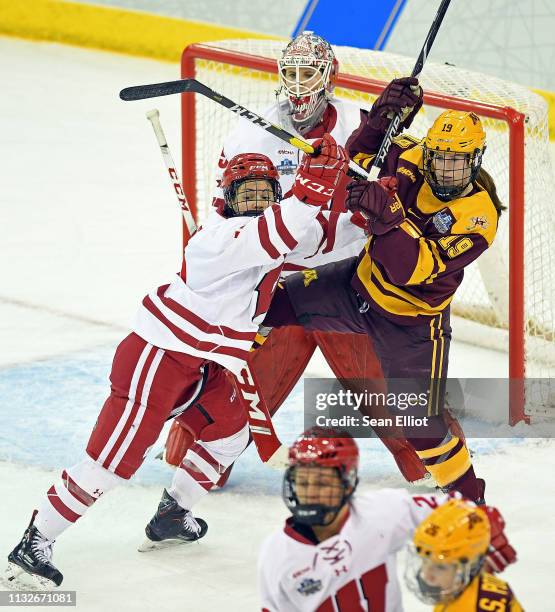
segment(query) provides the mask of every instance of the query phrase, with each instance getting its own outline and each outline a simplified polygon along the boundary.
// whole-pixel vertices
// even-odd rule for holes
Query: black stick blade
[[[192,83],[193,79],[185,79],[174,81],[136,86],[126,87],[120,91],[119,96],[123,101],[132,101],[182,93],[192,90]]]

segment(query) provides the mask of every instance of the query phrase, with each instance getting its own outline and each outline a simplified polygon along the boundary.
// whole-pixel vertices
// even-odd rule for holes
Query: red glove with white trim
[[[487,514],[490,524],[491,536],[490,547],[486,556],[485,565],[486,571],[493,573],[500,573],[509,565],[517,561],[517,555],[515,549],[510,545],[504,532],[505,522],[498,509],[490,506],[483,506],[482,508]]]
[[[376,181],[354,181],[348,184],[346,188],[348,192],[345,204],[346,208],[352,212],[360,212],[368,218],[368,231],[374,235],[383,235],[401,223],[405,217],[404,208],[396,193],[397,183],[396,177],[383,177]]]
[[[313,146],[318,151],[317,155],[304,154],[297,172],[292,190],[294,196],[305,203],[320,206],[327,203],[333,196],[342,174],[346,174],[348,167],[348,156],[344,148],[338,145],[331,135],[325,133],[323,138],[314,142]]]

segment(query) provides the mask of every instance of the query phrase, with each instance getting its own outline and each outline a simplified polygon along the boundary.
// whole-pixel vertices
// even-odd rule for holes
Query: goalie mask
[[[279,77],[281,86],[278,95],[282,90],[287,98],[287,106],[290,122],[297,131],[302,134],[316,125],[321,119],[334,88],[334,84],[338,71],[338,63],[331,46],[327,41],[311,32],[303,32],[289,43],[278,61]]]
[[[481,570],[490,542],[490,526],[486,513],[472,503],[461,499],[452,499],[436,509],[417,527],[408,551],[406,561],[405,580],[409,589],[423,602],[433,605],[446,603],[457,598]]]
[[[282,198],[282,193],[279,181],[279,174],[270,159],[266,155],[255,153],[246,153],[235,156],[230,160],[223,173],[221,184],[223,190],[224,202],[223,216],[227,218],[237,216],[260,216],[267,207],[280,202]]]
[[[482,157],[485,150],[485,134],[478,116],[474,113],[448,110],[440,114],[428,131],[423,147],[423,173],[435,196],[441,200],[448,201],[462,194],[466,189],[476,178],[482,163]]]
[[[313,428],[302,434],[289,449],[289,467],[285,473],[283,485],[283,498],[295,521],[302,524],[323,526],[331,524],[354,492],[358,483],[357,475],[359,459],[359,452],[355,441],[350,437],[335,437],[339,433],[331,429]]]

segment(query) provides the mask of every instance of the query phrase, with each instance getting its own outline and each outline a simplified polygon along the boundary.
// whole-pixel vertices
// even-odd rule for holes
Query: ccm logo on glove
[[[342,174],[345,174],[348,168],[348,157],[344,148],[338,145],[331,135],[325,133],[323,138],[312,143],[316,153],[312,155],[304,154],[296,175],[292,191],[294,196],[305,203],[318,206],[325,204],[331,199]]]

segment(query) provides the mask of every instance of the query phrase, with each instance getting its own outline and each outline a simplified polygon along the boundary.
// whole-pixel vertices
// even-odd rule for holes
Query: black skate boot
[[[35,509],[30,523],[20,542],[8,556],[8,567],[4,576],[4,582],[11,589],[51,589],[56,586],[60,586],[63,580],[63,576],[60,572],[51,562],[53,541],[48,540],[33,524],[37,512]]]
[[[147,539],[139,548],[139,552],[145,552],[177,544],[192,542],[200,539],[206,534],[208,527],[204,520],[193,517],[191,512],[180,507],[176,500],[164,489],[163,495],[158,507],[157,512],[145,528]]]

